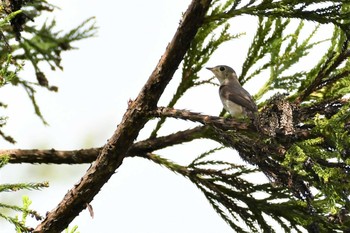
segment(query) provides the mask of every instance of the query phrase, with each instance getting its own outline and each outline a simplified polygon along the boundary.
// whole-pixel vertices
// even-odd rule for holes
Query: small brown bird
[[[219,94],[223,105],[226,110],[233,116],[241,116],[239,115],[247,116],[255,120],[256,114],[258,110],[257,106],[253,100],[251,95],[242,87],[238,80],[237,76],[235,72],[231,67],[224,65],[220,65],[212,68],[206,68],[211,71],[212,71],[220,83]]]

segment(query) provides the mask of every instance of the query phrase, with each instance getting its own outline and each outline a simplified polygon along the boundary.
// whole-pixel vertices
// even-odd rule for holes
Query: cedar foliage
[[[199,30],[184,60],[182,75],[182,81],[168,107],[172,107],[187,89],[196,86],[198,77],[197,72],[202,69],[204,64],[221,44],[237,37],[228,33],[230,19],[243,14],[258,16],[258,24],[254,38],[250,46],[239,78],[242,84],[250,80],[258,79],[259,75],[268,73],[269,77],[263,86],[254,97],[258,101],[270,92],[288,92],[286,95],[277,94],[268,100],[259,103],[263,132],[255,133],[245,130],[222,130],[214,127],[210,133],[206,131],[202,137],[211,139],[236,150],[242,159],[255,166],[243,166],[228,162],[215,160],[215,156],[210,156],[220,147],[201,155],[186,167],[179,168],[169,161],[163,161],[159,155],[151,155],[157,162],[187,177],[201,189],[213,207],[230,226],[238,232],[276,232],[271,222],[277,223],[287,232],[294,230],[300,232],[303,228],[311,232],[331,232],[337,230],[350,230],[348,211],[349,207],[349,145],[350,141],[348,124],[350,115],[348,100],[344,96],[349,93],[349,19],[349,4],[345,1],[261,1],[257,3],[253,1],[215,1],[206,19],[206,24]],[[319,43],[330,42],[329,48],[325,54],[320,54],[320,60],[310,69],[295,70],[291,67],[301,62]],[[321,41],[314,38],[321,24],[332,23],[334,27],[330,37]],[[263,172],[271,182],[257,185],[243,177],[252,173]],[[306,21],[316,22],[314,30],[303,40],[298,39]],[[292,33],[285,33],[291,24],[299,24]],[[257,193],[266,193],[263,198],[256,198]],[[267,221],[267,215],[275,221]],[[199,84],[210,83],[210,79]],[[162,118],[157,125],[164,123]],[[217,26],[222,26],[221,32]]]
[[[165,143],[146,153],[131,151],[132,155],[146,158],[188,178],[202,191],[216,212],[237,232],[278,232],[274,227],[277,223],[286,232],[306,230],[310,232],[323,232],[350,231],[349,213],[350,171],[349,102],[347,98],[350,84],[350,21],[350,4],[345,0],[332,1],[312,0],[293,1],[289,0],[235,1],[231,0],[223,1],[215,0],[212,4],[203,24],[199,29],[183,60],[182,69],[182,80],[167,107],[173,108],[189,89],[202,85],[212,84],[212,79],[200,81],[198,73],[203,68],[210,57],[224,42],[234,40],[241,35],[229,34],[230,20],[241,15],[251,15],[257,17],[256,32],[243,63],[239,78],[242,84],[253,79],[257,80],[261,75],[268,76],[267,81],[254,97],[259,104],[260,118],[260,131],[256,130],[252,127],[227,127],[225,119],[219,123],[213,121],[218,119],[198,120],[202,115],[178,110],[150,111],[149,118],[160,117],[147,142],[161,141]],[[59,68],[59,55],[61,51],[70,49],[69,42],[93,36],[95,26],[81,29],[91,21],[87,20],[80,26],[63,36],[56,34],[48,34],[55,23],[46,24],[39,30],[29,27],[28,32],[35,32],[32,39],[20,39],[19,27],[26,29],[26,24],[14,27],[11,33],[3,30],[2,37],[7,38],[13,37],[19,40],[17,47],[22,49],[22,55],[13,56],[7,51],[1,58],[1,77],[5,83],[20,84],[25,87],[38,115],[43,119],[34,97],[35,88],[30,84],[16,75],[21,60],[28,60],[35,67],[38,84],[52,90],[57,89],[49,86],[46,77],[38,67],[38,63],[44,60],[54,67]],[[200,155],[186,166],[177,164],[154,152],[156,150],[200,138],[205,138],[219,142],[223,147],[214,148]],[[168,137],[158,137],[158,132],[166,122],[167,117],[172,117],[200,122],[205,125],[188,131],[192,134],[182,141],[173,139],[184,132],[176,132]],[[241,165],[228,161],[216,159],[214,155],[224,148],[233,148],[247,164]],[[329,47],[324,54],[320,54],[313,67],[297,66],[321,43],[327,43]],[[318,40],[314,37],[322,24],[333,24],[333,31],[326,40]],[[268,178],[268,182],[258,184],[248,179],[249,175],[263,173]],[[300,39],[306,21],[314,22],[315,27],[305,38]],[[15,18],[22,12],[13,13],[6,12],[2,25],[9,21],[13,23]],[[12,45],[2,39],[1,49],[6,52]],[[271,92],[277,94],[265,100]],[[291,33],[288,29],[297,25]],[[52,46],[42,46],[45,42]],[[37,3],[28,0],[27,4]],[[167,144],[166,139],[174,141]],[[27,51],[35,51],[32,55]]]

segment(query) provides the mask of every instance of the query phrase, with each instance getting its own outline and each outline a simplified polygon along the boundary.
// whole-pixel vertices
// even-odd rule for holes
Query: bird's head
[[[219,80],[220,84],[222,84],[228,81],[233,78],[233,79],[237,79],[237,76],[235,72],[231,67],[224,65],[219,65],[211,68],[207,67],[208,70],[212,71],[218,80]]]

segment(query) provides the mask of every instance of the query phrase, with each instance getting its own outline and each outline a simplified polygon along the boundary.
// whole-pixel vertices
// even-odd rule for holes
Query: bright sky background
[[[165,1],[161,0],[143,1],[112,1],[108,2],[80,0],[73,1],[63,0],[56,4],[63,10],[55,12],[58,28],[68,30],[76,26],[89,17],[95,16],[99,29],[97,37],[73,44],[80,49],[64,53],[62,63],[64,71],[48,71],[47,76],[51,85],[58,85],[59,93],[38,90],[37,99],[43,114],[51,126],[44,126],[36,115],[24,91],[20,88],[5,87],[0,89],[0,100],[10,105],[5,114],[10,117],[5,130],[19,142],[15,146],[0,141],[0,148],[17,148],[26,149],[33,148],[65,150],[102,146],[113,133],[120,121],[127,107],[127,101],[136,97],[141,88],[148,78],[175,32],[182,14],[187,8],[190,0]],[[217,215],[201,192],[188,180],[146,160],[137,158],[126,158],[117,172],[102,189],[91,204],[95,215],[92,220],[87,210],[83,211],[70,226],[78,225],[80,233],[101,232],[154,233],[169,232],[200,232],[204,233],[221,232],[232,232],[231,228]],[[15,202],[19,204],[21,195],[29,195],[33,202],[32,208],[39,211],[42,215],[54,208],[64,195],[80,178],[90,165],[70,166],[44,165],[45,169],[37,165],[9,165],[0,171],[0,183],[50,181],[50,188],[42,191],[19,192]],[[231,25],[233,33],[247,32],[247,36],[226,44],[208,61],[208,66],[223,64],[231,65],[239,73],[254,31],[255,20],[251,17],[242,17]],[[215,86],[196,88],[188,94],[176,107],[214,115],[218,115],[222,106]],[[193,157],[219,144],[208,141],[198,141],[178,147],[174,150],[163,150],[162,154],[182,164],[187,164]],[[168,127],[160,132],[165,135],[179,129],[185,129],[194,124],[176,120],[170,121],[176,128]],[[171,96],[179,78],[178,72],[161,100],[160,105],[165,105]],[[1,222],[0,233],[14,232],[11,225]],[[22,74],[34,78],[29,63]],[[145,138],[153,127],[149,124],[139,137]],[[13,193],[0,196],[0,203],[13,198]],[[254,83],[245,87],[252,93],[256,92],[258,86]],[[204,79],[213,75],[205,69],[201,73]],[[233,150],[225,150],[225,153],[234,154]],[[38,223],[30,222],[34,228]],[[203,142],[209,147],[204,149]]]

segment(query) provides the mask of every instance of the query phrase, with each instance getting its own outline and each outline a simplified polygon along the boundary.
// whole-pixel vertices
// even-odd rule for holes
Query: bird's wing
[[[222,85],[219,90],[220,94],[223,98],[227,99],[243,107],[252,112],[256,112],[257,111],[257,107],[250,94],[244,89],[240,86],[238,87],[230,85]]]

